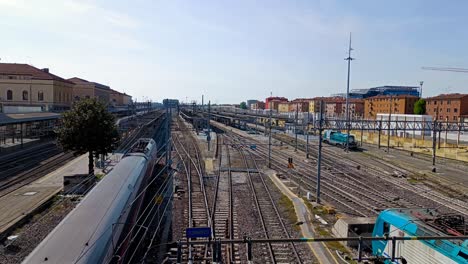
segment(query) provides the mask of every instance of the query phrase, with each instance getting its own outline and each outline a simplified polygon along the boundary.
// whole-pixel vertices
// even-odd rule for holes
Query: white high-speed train
[[[23,262],[29,264],[48,263],[106,263],[110,261],[115,253],[113,247],[118,243],[124,227],[128,220],[134,220],[141,206],[141,202],[144,196],[141,189],[151,175],[156,161],[157,147],[154,139],[142,139],[137,141],[128,152],[109,174],[105,176],[59,224],[30,254]]]

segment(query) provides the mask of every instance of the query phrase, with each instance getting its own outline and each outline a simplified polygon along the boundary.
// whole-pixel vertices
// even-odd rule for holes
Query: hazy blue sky
[[[202,93],[213,102],[238,102],[242,100],[266,98],[270,93],[291,98],[321,96],[346,91],[346,56],[349,32],[353,32],[353,55],[356,59],[352,64],[351,88],[364,88],[383,85],[418,85],[420,80],[424,80],[424,96],[448,92],[468,92],[468,74],[420,70],[422,66],[447,66],[468,68],[468,1],[435,1],[428,0],[378,1],[374,0],[360,1],[339,0],[321,1],[306,0],[302,1],[248,0],[224,1],[170,0],[166,1],[146,0],[119,1],[113,0],[89,1],[55,0],[0,0],[1,17],[0,57],[2,62],[28,63],[40,68],[47,67],[54,73],[66,78],[76,76],[110,85],[114,89],[124,91],[141,100],[143,96],[159,101],[164,98],[199,99]]]

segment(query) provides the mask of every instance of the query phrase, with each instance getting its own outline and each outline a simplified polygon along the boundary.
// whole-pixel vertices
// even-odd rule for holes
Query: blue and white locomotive
[[[463,216],[457,215],[439,215],[436,211],[428,209],[389,209],[380,213],[376,221],[373,233],[373,237],[394,236],[400,237],[429,236],[462,236],[466,226]],[[390,260],[392,252],[392,241],[377,240],[372,242],[373,254],[387,259],[387,263],[404,263],[439,264],[462,263],[468,263],[468,240],[455,239],[457,240],[416,240],[396,241],[396,247],[395,256],[397,259],[393,262]]]

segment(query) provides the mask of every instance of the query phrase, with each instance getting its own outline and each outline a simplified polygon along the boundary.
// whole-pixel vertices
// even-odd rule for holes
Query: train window
[[[384,222],[383,225],[383,231],[384,235],[387,234],[387,236],[390,232],[390,224],[386,222]]]
[[[460,250],[460,253],[459,251],[458,256],[464,258],[462,259],[468,260],[468,254],[463,252]]]

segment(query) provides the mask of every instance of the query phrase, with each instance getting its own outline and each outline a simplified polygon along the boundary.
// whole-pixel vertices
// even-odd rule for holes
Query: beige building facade
[[[118,106],[126,106],[132,104],[132,98],[131,96],[124,93],[119,92],[111,89],[110,92],[109,96],[110,100],[110,104],[115,107]]]
[[[278,105],[278,112],[283,113],[290,112],[290,106],[289,102],[280,102]]]
[[[73,83],[50,73],[48,69],[39,69],[26,64],[0,63],[0,112],[7,113],[29,112],[52,111],[61,111],[70,109],[73,96]]]
[[[68,80],[74,83],[73,92],[73,101],[79,101],[79,100],[92,98],[100,101],[106,104],[110,103],[110,97],[111,91],[110,87],[99,83],[93,82],[88,81],[80,78],[75,77]]]

